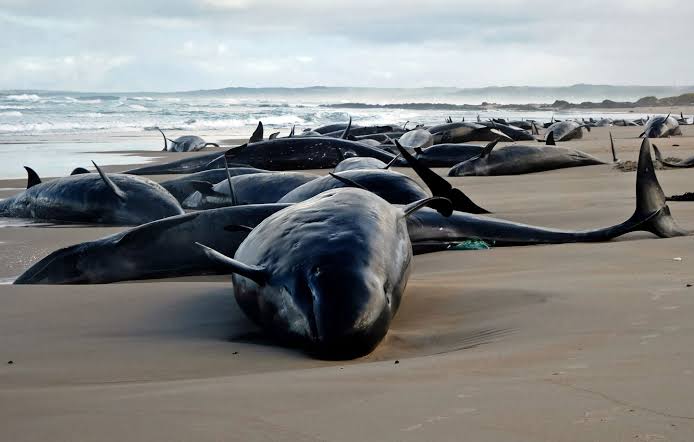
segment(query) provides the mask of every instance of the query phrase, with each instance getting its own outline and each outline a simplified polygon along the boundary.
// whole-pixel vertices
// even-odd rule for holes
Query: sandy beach
[[[6,283],[53,250],[122,230],[109,227],[32,225],[0,220],[0,359],[0,432],[6,441],[87,440],[224,440],[565,441],[692,441],[694,432],[694,325],[689,321],[694,314],[694,237],[658,239],[646,233],[632,234],[608,243],[498,248],[482,251],[451,251],[417,256],[402,306],[384,342],[368,357],[348,362],[322,362],[265,340],[235,305],[229,276],[201,277],[86,286],[14,286]],[[499,218],[551,227],[577,229],[614,225],[633,213],[635,173],[618,171],[610,164],[519,176],[451,178],[451,182]],[[641,127],[595,128],[582,139],[561,144],[610,160],[608,131],[613,132],[620,160],[636,160]],[[658,170],[658,179],[667,195],[694,191],[693,170]],[[694,156],[694,126],[683,126],[684,136],[654,141],[667,157]],[[694,232],[694,203],[671,202],[673,216],[683,228]],[[25,180],[0,180],[0,199],[24,189]],[[167,161],[190,155],[137,150],[131,154]],[[114,171],[130,168],[120,165],[107,168]]]

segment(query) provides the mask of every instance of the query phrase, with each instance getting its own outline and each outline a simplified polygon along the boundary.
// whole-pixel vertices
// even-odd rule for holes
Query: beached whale
[[[512,139],[497,129],[487,127],[481,124],[465,122],[460,122],[456,123],[448,123],[429,127],[428,130],[434,137],[434,144],[455,143],[463,143],[471,141],[491,141],[495,140],[504,141],[513,141]]]
[[[412,250],[407,230],[406,217],[433,200],[419,201],[403,209],[397,208],[371,192],[351,188],[331,190],[277,212],[258,225],[248,236],[232,258],[213,250],[215,244],[201,245],[215,263],[226,266],[232,275],[235,299],[248,317],[281,342],[301,346],[316,357],[330,359],[352,359],[370,353],[384,338],[397,311],[408,280],[412,261]],[[438,209],[450,214],[450,206]]]
[[[378,169],[384,170],[389,168],[397,159],[397,158],[389,163],[385,163],[375,158],[363,157],[351,157],[343,160],[336,166],[333,172],[336,173],[351,170]]]
[[[644,131],[639,137],[654,138],[661,138],[673,136],[682,135],[681,129],[677,119],[668,114],[667,116],[659,116],[651,118],[646,124]]]
[[[181,206],[171,194],[158,184],[148,179],[120,174],[107,174],[94,164],[99,173],[83,173],[60,178],[43,183],[36,173],[27,167],[29,175],[27,189],[15,196],[0,201],[0,216],[5,217],[28,218],[81,223],[93,223],[115,225],[136,225],[184,213]]]
[[[415,129],[403,134],[398,140],[402,146],[412,150],[419,151],[431,147],[434,143],[434,137],[427,129]]]
[[[179,137],[174,140],[168,138],[161,129],[157,128],[163,137],[164,141],[164,147],[162,151],[177,152],[192,152],[201,150],[209,146],[220,147],[217,143],[206,142],[203,138],[193,135],[187,135]]]
[[[581,231],[571,231],[526,225],[504,220],[458,212],[447,218],[442,217],[433,211],[421,210],[407,221],[412,243],[417,254],[447,249],[466,239],[479,239],[488,241],[497,246],[607,241],[633,231],[647,231],[663,238],[682,236],[690,234],[677,225],[670,212],[665,196],[655,174],[654,167],[650,152],[651,143],[645,138],[640,149],[636,179],[636,208],[633,214],[628,220],[610,227]]]
[[[448,176],[479,176],[514,175],[539,172],[570,167],[579,167],[606,163],[601,160],[581,151],[553,146],[543,146],[509,145],[501,147],[486,149],[477,157],[470,159],[452,167],[448,172]]]
[[[465,144],[464,143],[454,144],[447,143],[434,145],[415,154],[415,156],[424,166],[431,167],[445,167],[449,168],[459,163],[478,156],[486,146],[481,145]],[[491,144],[496,145],[498,141],[492,141],[488,146]]]
[[[504,134],[509,137],[514,141],[535,141],[533,134],[524,129],[508,124],[502,124],[495,121],[483,122],[485,121],[477,123],[487,127],[498,130]]]
[[[323,137],[292,137],[257,142],[232,148],[225,152],[217,152],[158,165],[147,166],[123,172],[128,174],[145,175],[192,173],[212,169],[223,168],[225,155],[230,167],[242,166],[270,170],[296,170],[334,168],[344,157],[357,156],[375,158],[387,163],[393,159],[394,155],[381,149],[356,142],[337,138]]]
[[[223,208],[164,219],[98,240],[79,244],[55,251],[29,268],[16,280],[15,284],[52,284],[105,283],[132,279],[159,278],[223,272],[225,268],[210,266],[194,245],[194,241],[215,245],[224,254],[232,256],[249,230],[268,216],[289,206],[289,204],[266,204]],[[642,146],[637,173],[636,195],[637,207],[629,221],[607,228],[585,231],[569,231],[527,225],[490,217],[465,214],[457,211],[448,219],[433,211],[424,209],[408,217],[408,231],[415,254],[446,250],[467,239],[482,239],[496,246],[505,246],[556,243],[605,241],[634,230],[645,230],[662,237],[680,236],[688,233],[677,226],[671,216],[662,191],[653,170],[653,164],[646,146]],[[228,225],[243,225],[247,227],[230,227],[231,232],[223,230]]]
[[[207,182],[213,185],[227,179],[228,176],[232,177],[242,175],[269,172],[265,170],[246,167],[228,168],[224,168],[208,170],[187,175],[183,177],[161,182],[159,183],[180,202],[184,201],[189,196],[196,191],[196,182]]]
[[[574,121],[568,120],[566,121],[557,122],[548,127],[545,136],[547,145],[554,145],[555,142],[562,142],[574,139],[581,139],[583,136],[583,127],[590,132],[590,126]]]
[[[664,159],[660,151],[657,146],[653,145],[653,149],[656,157],[656,160],[665,166],[673,168],[690,168],[694,167],[694,157],[685,158],[678,162],[669,161]]]
[[[224,267],[212,265],[201,250],[195,246],[195,242],[214,244],[223,253],[233,255],[250,230],[270,215],[288,206],[275,204],[230,207],[181,215],[152,222],[93,241],[86,242],[57,250],[34,264],[15,280],[13,284],[101,284],[121,281],[223,273]],[[226,226],[246,226],[226,230]]]
[[[371,191],[392,204],[408,204],[415,201],[431,197],[431,193],[424,189],[414,180],[406,175],[394,171],[379,169],[363,169],[361,170],[352,170],[326,175],[306,183],[289,192],[276,202],[283,203],[295,203],[304,201],[328,190],[345,187],[356,187]]]
[[[214,185],[203,182],[195,182],[191,184],[198,190],[183,201],[182,206],[187,209],[204,210],[230,206],[241,205],[275,203],[291,191],[307,183],[318,179],[317,175],[306,173],[285,171],[287,172],[274,172],[239,175],[220,182]]]

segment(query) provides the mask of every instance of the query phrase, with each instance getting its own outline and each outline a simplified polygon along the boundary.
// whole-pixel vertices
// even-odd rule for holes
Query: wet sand
[[[694,237],[659,239],[640,232],[609,243],[502,248],[485,251],[454,251],[417,256],[402,306],[385,341],[367,358],[339,363],[314,360],[295,350],[278,347],[263,339],[236,306],[227,276],[189,278],[92,286],[0,286],[0,417],[3,439],[17,441],[72,440],[371,440],[584,441],[651,440],[690,441],[694,432],[694,286],[693,259]],[[628,218],[633,210],[635,174],[604,165],[512,177],[456,178],[450,180],[497,217],[558,228],[588,228],[613,224]],[[0,225],[0,281],[11,278],[56,248],[103,236],[121,229],[97,227],[16,227]],[[641,128],[595,128],[583,140],[561,143],[610,160],[608,130],[614,134],[620,159],[636,160]],[[693,170],[662,170],[657,175],[667,195],[694,191]],[[666,156],[694,156],[694,127],[686,126],[684,136],[655,141]],[[694,203],[669,203],[680,226],[694,231]],[[0,188],[24,187],[24,180],[1,180]],[[17,191],[0,190],[0,199]]]

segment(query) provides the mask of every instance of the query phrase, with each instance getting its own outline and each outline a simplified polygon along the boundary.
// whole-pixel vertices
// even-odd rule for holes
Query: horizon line
[[[62,89],[33,89],[29,88],[11,89],[0,89],[0,93],[70,93],[93,94],[98,93],[109,94],[133,94],[142,93],[165,94],[173,94],[220,91],[237,89],[256,90],[268,90],[272,89],[293,90],[328,89],[348,89],[401,90],[451,89],[461,91],[479,91],[489,89],[519,89],[523,88],[536,89],[568,89],[580,86],[591,87],[636,88],[692,89],[694,90],[694,85],[645,85],[576,83],[574,83],[569,85],[536,86],[538,85],[508,85],[504,86],[494,85],[475,87],[445,86],[399,87],[361,86],[325,86],[321,85],[305,86],[228,86],[206,89],[174,90],[169,91],[143,90],[122,91],[114,90],[96,90],[86,91]]]

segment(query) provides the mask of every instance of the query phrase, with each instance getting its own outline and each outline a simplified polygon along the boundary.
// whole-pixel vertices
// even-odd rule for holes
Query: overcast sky
[[[229,86],[366,86],[387,87],[523,85],[567,85],[578,83],[664,85],[694,85],[693,31],[694,0],[578,0],[570,4],[564,1],[480,0],[353,0],[349,1],[297,0],[0,0],[0,56],[0,89],[60,89],[90,91],[168,91],[218,88]]]

